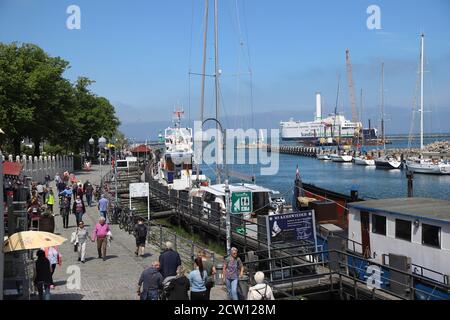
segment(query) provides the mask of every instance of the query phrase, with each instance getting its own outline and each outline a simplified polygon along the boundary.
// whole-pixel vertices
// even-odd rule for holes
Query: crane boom
[[[347,75],[349,90],[350,101],[352,110],[352,122],[357,123],[358,121],[357,109],[356,104],[353,81],[352,72],[352,66],[350,60],[349,48],[346,51],[346,59]]]

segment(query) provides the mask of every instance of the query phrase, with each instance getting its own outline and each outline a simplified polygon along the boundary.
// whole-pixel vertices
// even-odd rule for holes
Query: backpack
[[[83,206],[81,201],[80,203],[76,203],[76,212],[82,212],[83,210]]]
[[[257,291],[260,296],[261,294],[261,299],[259,300],[270,300],[267,296],[267,289],[268,285],[266,283],[264,292],[262,295],[260,291],[255,289],[255,291]]]
[[[141,238],[146,237],[146,227],[143,225],[139,225],[135,228],[137,229],[136,231],[137,237]]]

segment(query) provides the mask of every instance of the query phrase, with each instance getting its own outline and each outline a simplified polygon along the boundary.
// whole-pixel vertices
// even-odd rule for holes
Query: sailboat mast
[[[424,118],[423,115],[424,111],[423,109],[423,105],[424,99],[423,101],[424,81],[424,34],[422,34],[421,37],[421,59],[420,80],[421,91],[420,104],[420,150],[422,151],[424,146],[423,145]]]
[[[361,87],[360,94],[360,101],[361,105],[360,116],[361,121],[363,124],[363,90]],[[364,134],[363,127],[365,126],[362,126],[361,131],[361,152],[364,146]]]
[[[207,43],[208,23],[209,1],[210,0],[205,0],[205,7],[204,24],[205,24],[204,28],[203,45],[203,50],[202,73],[201,92],[200,115],[200,120],[201,124],[203,124],[204,112],[205,89],[206,67],[206,51]],[[199,162],[197,162],[196,167],[196,176],[197,182],[199,179]]]
[[[384,115],[384,62],[382,62],[381,71],[381,126],[383,145],[383,149],[386,150],[385,138],[385,134]]]
[[[219,78],[220,74],[218,66],[218,0],[214,0],[214,35],[215,41],[214,39],[215,57],[215,102],[216,120],[219,121]],[[219,165],[220,164],[219,157],[223,151],[219,147],[221,147],[221,142],[219,139],[220,134],[217,134],[217,143],[218,149],[217,147],[216,154],[216,180],[219,185],[221,182],[220,172]],[[219,126],[220,125],[216,124],[216,128],[218,133],[219,133]]]

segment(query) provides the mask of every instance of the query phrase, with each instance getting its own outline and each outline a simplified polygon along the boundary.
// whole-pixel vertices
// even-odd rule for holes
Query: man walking
[[[100,217],[98,222],[95,227],[92,234],[92,242],[98,241],[97,242],[98,259],[99,258],[103,258],[103,261],[107,260],[106,259],[107,236],[110,230],[109,226],[106,222],[106,220],[103,216],[101,217]]]
[[[238,256],[238,251],[236,247],[231,248],[231,252],[230,256],[226,258],[224,263],[223,270],[223,278],[227,288],[228,294],[230,300],[239,300],[238,298],[237,291],[238,279],[243,276],[243,272],[244,270],[243,265],[241,260]]]
[[[92,201],[93,189],[92,184],[88,181],[87,180],[86,184],[85,188],[84,188],[86,196],[86,200],[89,207],[91,207]]]
[[[70,198],[66,196],[64,196],[60,208],[60,213],[62,217],[63,221],[63,228],[68,228],[69,218],[70,210],[71,212],[70,205]]]
[[[137,294],[140,296],[140,300],[159,300],[159,292],[162,287],[163,277],[159,271],[160,267],[160,263],[158,261],[154,261],[151,267],[143,271],[138,282]],[[141,285],[142,287],[142,293],[141,290]]]
[[[159,256],[160,267],[161,269],[161,273],[164,279],[165,278],[171,276],[176,276],[177,272],[176,274],[177,269],[181,264],[181,259],[179,253],[174,250],[173,249],[173,244],[169,241],[165,243],[166,248],[164,252]]]
[[[84,214],[86,211],[84,203],[80,196],[77,196],[77,197],[73,204],[73,213],[75,214],[76,220],[76,224],[78,227],[79,222],[82,221],[82,218]]]
[[[104,194],[103,195],[102,193],[101,198],[98,203],[98,209],[99,211],[101,216],[103,216],[106,220],[107,215],[107,211],[109,206],[109,202],[106,198]]]
[[[138,222],[135,226],[134,230],[134,234],[136,241],[136,248],[135,255],[138,256],[144,256],[145,245],[147,237],[147,231],[148,233],[147,227],[144,223],[144,222],[143,218],[139,218]]]

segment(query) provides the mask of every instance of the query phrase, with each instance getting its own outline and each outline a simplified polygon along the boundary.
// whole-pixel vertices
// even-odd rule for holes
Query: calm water
[[[277,174],[273,176],[261,176],[259,165],[231,165],[229,169],[255,175],[257,184],[286,193],[285,197],[290,200],[293,183],[295,176],[297,163],[298,164],[301,176],[303,182],[312,184],[338,192],[348,194],[354,188],[359,191],[359,196],[365,198],[384,198],[405,197],[407,193],[407,181],[404,170],[384,170],[373,167],[360,166],[349,163],[337,163],[329,161],[320,161],[314,158],[296,156],[292,155],[280,154],[279,159],[280,166]],[[417,174],[414,177],[414,196],[421,197],[430,197],[450,200],[450,175],[440,176]],[[395,141],[386,148],[395,148],[407,146],[407,141]],[[210,177],[214,177],[213,168],[204,166],[202,171]],[[426,144],[433,142],[429,139]]]

